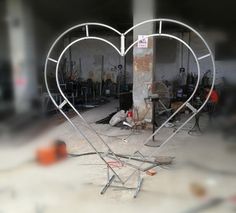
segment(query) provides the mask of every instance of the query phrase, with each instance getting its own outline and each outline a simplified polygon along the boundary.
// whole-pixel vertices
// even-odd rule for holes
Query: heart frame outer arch
[[[122,33],[108,25],[103,24],[99,23],[88,23],[80,24],[70,28],[61,34],[55,41],[51,47],[47,55],[44,72],[45,82],[46,88],[49,95],[53,103],[56,107],[76,130],[79,130],[74,124],[67,116],[63,111],[62,108],[65,104],[69,104],[79,117],[81,117],[86,124],[88,124],[86,121],[69,101],[64,94],[61,89],[59,84],[58,75],[58,68],[62,57],[66,50],[74,44],[80,41],[87,40],[99,40],[104,42],[108,44],[114,48],[121,56],[125,56],[129,51],[131,49],[140,41],[138,39],[130,45],[126,50],[125,47],[125,36],[136,28],[145,24],[150,23],[159,23],[159,32],[155,34],[150,34],[145,37],[168,37],[177,40],[186,46],[192,54],[194,58],[197,65],[197,70],[198,74],[197,83],[195,86],[194,91],[187,101],[174,113],[170,117],[151,135],[146,139],[142,145],[146,143],[155,135],[160,131],[160,129],[184,107],[186,106],[193,110],[193,114],[171,135],[163,142],[161,146],[168,142],[171,138],[203,108],[206,104],[209,99],[215,83],[215,63],[212,52],[209,46],[203,37],[194,29],[188,25],[179,21],[170,19],[161,18],[159,19],[155,19],[144,21],[135,25],[129,29],[124,33]],[[195,94],[199,85],[201,72],[200,69],[199,61],[208,57],[210,57],[212,65],[212,84],[208,96],[199,109],[193,109],[191,105],[189,106],[189,102]],[[209,54],[197,57],[195,53],[189,45],[181,39],[175,36],[168,34],[162,33],[162,27],[165,22],[173,23],[184,27],[193,32],[200,38]],[[73,30],[81,27],[85,27],[86,31],[86,36],[78,39],[72,42],[64,48],[58,59],[49,58],[53,49],[58,42],[62,37],[68,33]],[[56,80],[58,89],[64,100],[60,105],[58,105],[51,94],[48,84],[47,79],[47,67],[49,61],[56,63]],[[104,27],[113,31],[120,36],[120,48],[116,47],[115,45],[105,39],[98,37],[93,36],[89,36],[89,26],[97,26]],[[86,140],[86,135],[79,131],[85,138]],[[155,151],[149,156],[154,156],[152,155],[157,152]],[[108,146],[108,150],[112,152]],[[93,129],[96,133],[98,132]]]

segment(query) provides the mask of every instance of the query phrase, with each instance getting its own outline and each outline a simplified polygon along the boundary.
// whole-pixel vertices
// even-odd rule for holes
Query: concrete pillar
[[[142,120],[143,118],[147,119],[151,119],[152,112],[152,108],[150,104],[148,106],[145,102],[144,98],[148,97],[149,92],[148,91],[148,85],[153,82],[154,76],[155,54],[154,41],[153,37],[148,39],[148,44],[147,48],[140,48],[136,44],[133,50],[133,98],[134,106],[138,111],[139,119]],[[133,8],[134,8],[133,15],[133,23],[134,25],[142,21],[155,18],[155,0],[134,0],[133,3],[134,3]],[[154,33],[154,24],[146,24],[142,26],[135,29],[133,33],[133,37],[134,41],[137,40],[139,35],[146,35]]]
[[[31,108],[32,104],[32,100],[36,97],[37,93],[37,81],[36,72],[35,53],[35,49],[33,29],[33,16],[28,2],[24,0],[7,0],[7,13],[8,27],[10,46],[11,61],[13,74],[13,78],[14,98],[15,109],[17,113],[23,113],[28,112]]]

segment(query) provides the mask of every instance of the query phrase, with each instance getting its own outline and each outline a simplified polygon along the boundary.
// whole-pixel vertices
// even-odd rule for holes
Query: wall
[[[156,41],[156,64],[155,68],[154,79],[155,81],[166,80],[173,80],[177,76],[180,65],[179,55],[180,53],[180,47],[179,43],[174,40],[172,40],[165,38],[157,38]],[[166,45],[169,41],[172,45]],[[173,35],[177,36],[179,35],[175,33]]]
[[[0,64],[2,60],[3,61],[8,61],[9,59],[9,54],[8,37],[7,27],[6,12],[6,6],[4,1],[0,1]]]
[[[178,74],[179,69],[181,66],[181,46],[179,42],[176,42],[176,48],[170,47],[162,47],[158,49],[156,61],[157,61],[156,68],[155,76],[156,80],[172,80],[176,78]],[[217,60],[215,61],[216,67],[216,83],[220,83],[223,76],[233,81],[236,81],[236,59],[229,61],[223,61]],[[224,40],[226,36],[223,32],[215,31],[209,32],[203,32],[201,33],[209,45],[212,51],[214,57],[215,51],[215,43],[218,41]],[[190,45],[193,49],[198,57],[199,57],[207,53],[204,48],[201,41],[191,32],[190,39]],[[197,67],[194,59],[191,53],[189,59],[189,69],[188,66],[188,52],[187,48],[183,48],[183,67],[185,67],[186,71],[197,73]],[[210,62],[209,57],[200,61],[200,66],[203,74],[209,69],[213,70],[209,66]],[[173,59],[173,51],[175,55],[175,59],[169,61],[163,62],[163,60],[159,60],[158,58],[161,54],[165,54],[169,53],[169,57]],[[188,43],[189,33],[184,33],[183,39]],[[175,33],[176,36],[181,37],[181,33]],[[155,44],[158,45],[158,39]]]
[[[93,81],[101,82],[102,60],[102,55],[104,58],[103,80],[110,79],[115,82],[117,77],[118,71],[114,68],[121,64],[122,64],[124,68],[124,58],[119,55],[110,45],[105,43],[101,41],[90,40],[86,40],[72,45],[71,49],[72,61],[76,62],[74,69],[78,71],[79,77],[86,81],[89,78],[93,79]],[[126,65],[127,79],[127,83],[132,83],[132,50],[126,57]],[[120,49],[119,44],[119,37],[107,36],[100,36],[108,40],[114,44]],[[65,55],[69,60],[69,51],[67,51]],[[68,39],[65,41],[65,45],[69,44]],[[69,65],[67,63],[67,69],[69,69]],[[81,65],[79,64],[81,60]],[[80,69],[81,66],[81,71]]]
[[[79,70],[79,58],[81,58],[81,66],[82,70],[81,77],[84,79],[91,78],[96,81],[100,81],[101,75],[102,59],[102,55],[104,55],[104,79],[110,78],[115,81],[117,72],[113,71],[113,68],[119,64],[123,64],[123,59],[108,45],[101,42],[93,41],[84,41],[80,43],[72,46],[72,60],[76,62],[76,69]],[[169,42],[164,42],[157,38],[156,43],[157,47],[156,58],[156,63],[155,80],[174,80],[177,76],[179,72],[179,68],[181,67],[181,44],[177,41],[170,41],[170,45],[166,44]],[[220,83],[221,79],[223,76],[231,80],[236,81],[236,59],[229,61],[221,61],[219,60],[215,61],[216,65],[216,83]],[[214,54],[215,52],[215,42],[224,39],[225,36],[223,32],[203,32],[201,33],[208,43]],[[187,48],[184,47],[183,52],[183,66],[187,71],[197,73],[196,64],[192,55],[190,53],[189,64],[189,70],[188,67],[188,53]],[[206,53],[199,39],[191,33],[191,38],[190,45],[198,56],[204,55]],[[132,82],[133,73],[132,60],[132,50],[127,57],[127,64],[128,82]],[[201,69],[203,74],[209,69],[213,69],[209,65],[209,59],[200,60]],[[107,39],[111,41],[118,46],[119,46],[117,38],[113,37],[107,37]],[[188,43],[189,35],[188,33],[184,33],[183,39]],[[176,36],[181,37],[181,33],[172,33]],[[67,40],[66,44],[68,44]]]
[[[37,61],[37,65],[39,72],[42,72],[44,68],[45,59],[50,47],[54,41],[54,40],[57,35],[56,31],[54,30],[52,26],[51,26],[41,17],[36,16],[34,21],[35,35],[36,46],[37,54],[36,52]]]

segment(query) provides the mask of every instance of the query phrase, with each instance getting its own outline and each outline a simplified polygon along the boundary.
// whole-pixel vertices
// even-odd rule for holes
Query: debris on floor
[[[161,165],[167,165],[172,164],[173,161],[175,157],[167,156],[156,156],[155,158],[155,162],[159,163]]]
[[[124,165],[123,164],[119,162],[114,160],[110,160],[109,162],[108,160],[108,164],[113,168],[122,168]]]
[[[212,199],[211,199],[206,202],[204,202],[204,203],[190,209],[184,212],[185,213],[200,213],[211,208],[213,208],[223,203],[224,201],[224,199],[220,198],[214,198]]]
[[[146,174],[150,176],[153,176],[157,174],[156,170],[152,169],[150,169],[146,171]]]
[[[45,147],[39,148],[36,153],[36,157],[37,161],[40,165],[44,165],[45,166],[53,164],[59,161],[67,158],[67,151],[65,142],[59,140],[55,140],[52,145]]]
[[[121,110],[114,115],[113,116],[109,122],[109,123],[111,126],[115,126],[117,124],[122,121],[125,121],[127,115],[126,114],[124,110]]]
[[[190,189],[191,193],[197,197],[203,197],[207,194],[207,190],[205,186],[203,184],[196,182],[194,182],[190,184]]]

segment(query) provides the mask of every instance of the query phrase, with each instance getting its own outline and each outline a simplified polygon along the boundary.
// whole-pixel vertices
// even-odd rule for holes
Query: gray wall
[[[76,69],[79,70],[79,58],[81,58],[82,73],[79,75],[84,79],[91,78],[96,81],[100,81],[101,75],[101,68],[102,54],[104,57],[104,79],[109,78],[116,80],[116,72],[112,71],[113,67],[119,64],[123,64],[123,60],[110,46],[99,41],[84,41],[71,47],[72,48],[72,60],[76,62]],[[157,46],[155,80],[174,80],[177,76],[179,72],[179,68],[181,67],[181,47],[179,42],[171,41],[170,42],[157,39],[156,42]],[[221,77],[225,77],[232,81],[236,81],[236,59],[229,61],[216,61],[216,83],[220,83]],[[203,32],[201,33],[208,43],[214,54],[215,52],[215,44],[217,41],[224,40],[226,35],[222,32],[213,31],[211,32]],[[189,65],[189,70],[188,67],[188,53],[187,48],[184,47],[183,52],[183,67],[185,67],[186,71],[197,73],[197,68],[193,57],[190,52]],[[202,45],[201,41],[192,33],[191,36],[191,40],[190,44],[198,57],[207,53]],[[132,50],[127,57],[127,64],[128,82],[132,82],[132,72],[133,68],[132,63]],[[209,65],[210,60],[206,58],[206,59],[200,61],[201,70],[203,75],[208,69],[212,69]],[[104,37],[119,47],[119,40],[114,37]],[[184,32],[184,40],[188,43],[189,34]],[[175,36],[181,37],[180,33],[174,33]],[[68,44],[67,40],[64,44]],[[66,55],[68,56],[68,51]]]
[[[88,41],[83,41],[73,45],[71,48],[72,57],[72,61],[76,62],[75,68],[79,73],[79,77],[85,80],[89,78],[94,79],[92,80],[100,82],[101,77],[102,63],[102,56],[104,56],[104,63],[103,80],[110,79],[116,83],[117,71],[113,68],[121,63],[124,67],[124,60],[110,45],[100,41],[90,40],[86,40]],[[126,57],[127,83],[132,82],[132,50]],[[116,45],[119,50],[119,37],[115,37],[107,36],[106,37],[102,36],[102,37]],[[69,58],[69,51],[66,52],[66,57]],[[81,60],[81,73],[80,70],[80,64],[79,60]],[[68,40],[64,43],[68,45]],[[66,66],[69,67],[69,65]]]
[[[175,45],[169,46],[164,46],[164,45],[159,48],[157,47],[157,55],[156,62],[157,60],[155,75],[156,80],[171,80],[175,79],[178,74],[179,69],[181,66],[181,46],[177,41]],[[235,82],[236,80],[236,58],[235,60],[225,61],[215,61],[216,65],[216,83],[220,83],[223,76]],[[222,32],[213,31],[211,32],[203,32],[201,33],[206,40],[210,47],[213,52],[213,56],[215,53],[215,43],[226,39],[226,35]],[[191,32],[190,41],[190,45],[193,49],[198,57],[203,55],[207,53],[204,48],[201,41]],[[183,48],[183,67],[185,67],[186,71],[197,73],[197,69],[195,61],[191,53],[190,52],[189,65],[189,70],[188,67],[188,53],[187,48]],[[210,60],[206,58],[200,61],[200,66],[203,74],[209,69],[213,70],[209,65]],[[188,33],[184,33],[184,39],[188,44],[189,35]],[[160,55],[162,54],[170,58],[165,61]],[[176,36],[180,37],[182,35],[175,33]],[[158,39],[156,43],[158,47]],[[175,59],[173,60],[174,56],[175,54]]]
[[[35,35],[36,47],[37,53],[36,52],[37,61],[38,70],[39,68],[41,72],[43,70],[41,70],[44,65],[47,53],[54,40],[57,35],[56,31],[54,30],[52,26],[51,26],[44,20],[40,17],[36,16],[34,21],[35,27]]]
[[[6,15],[6,9],[5,11],[6,6],[4,1],[0,1],[0,61],[3,60],[9,60],[9,52],[8,39],[8,35]]]

